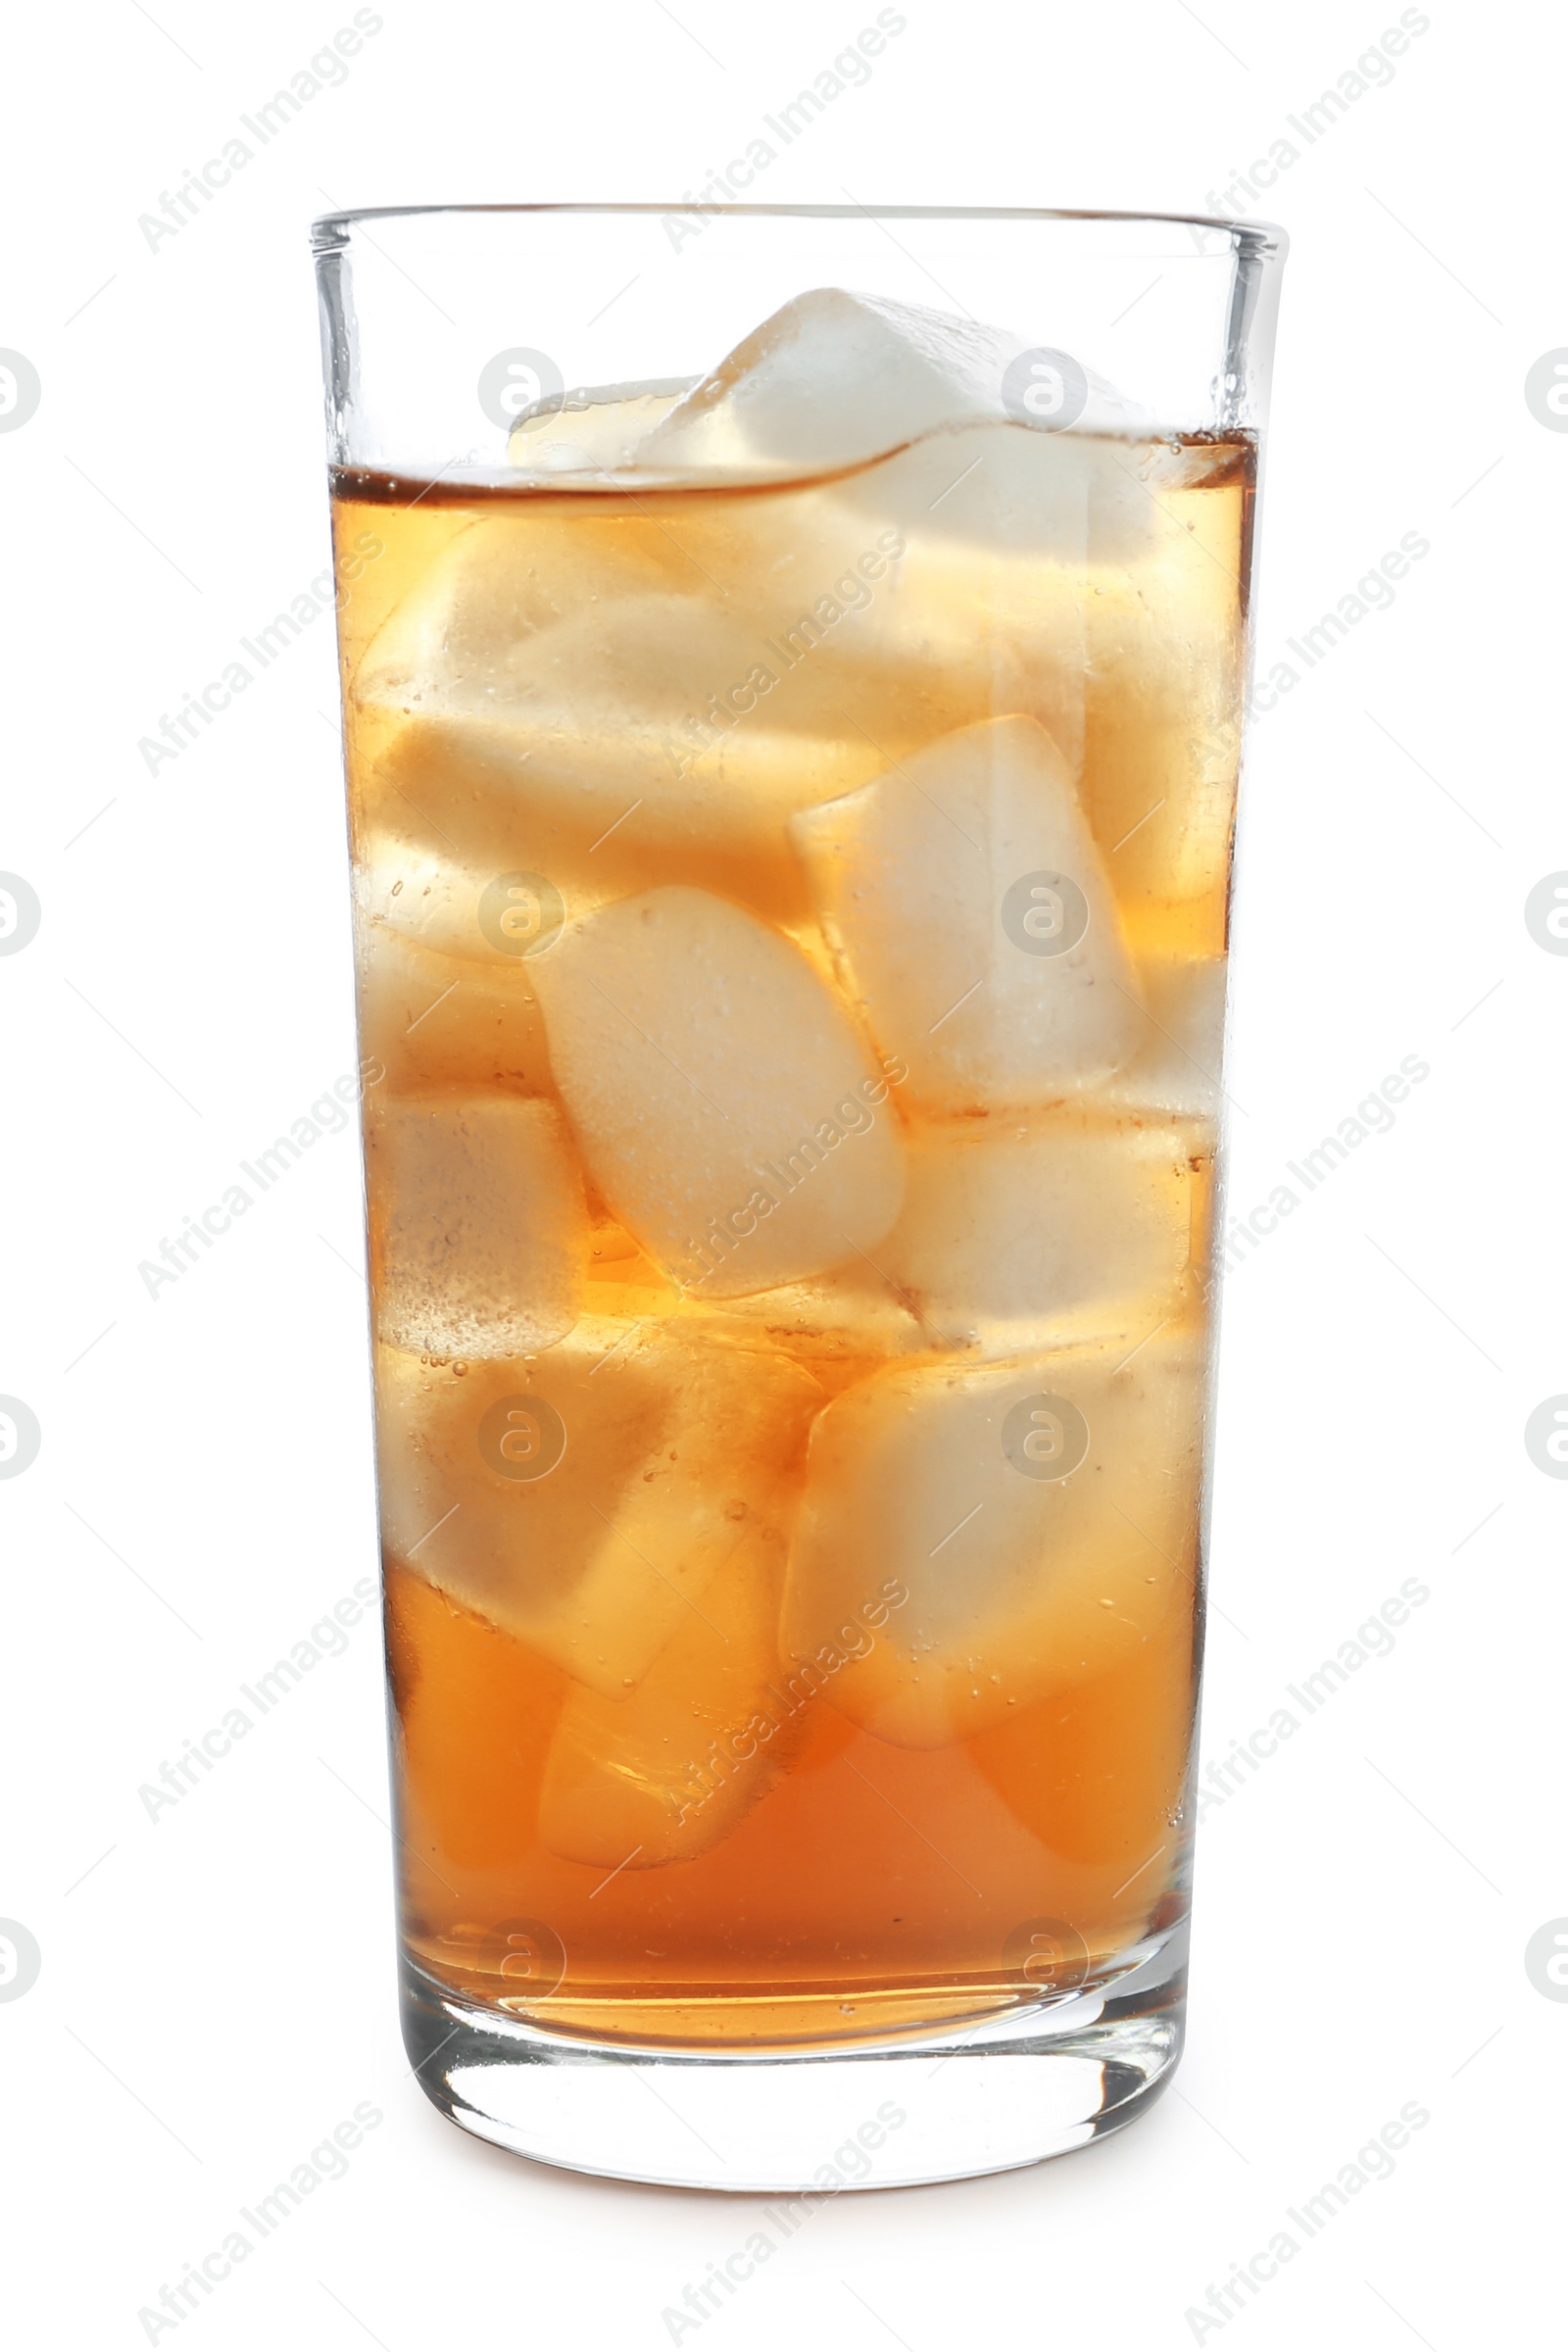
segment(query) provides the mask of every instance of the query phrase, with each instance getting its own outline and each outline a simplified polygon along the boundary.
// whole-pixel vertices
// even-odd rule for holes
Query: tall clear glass
[[[347,738],[407,2042],[427,2093],[457,2123],[512,2150],[607,2175],[794,2195],[965,2176],[1058,2154],[1131,2121],[1169,2076],[1182,2041],[1227,923],[1258,463],[1283,237],[1267,227],[1199,220],[913,208],[450,208],[342,215],[318,222]]]

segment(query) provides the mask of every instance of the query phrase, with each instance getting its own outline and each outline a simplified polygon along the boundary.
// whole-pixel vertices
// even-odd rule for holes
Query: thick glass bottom
[[[404,1960],[404,2036],[418,2079],[434,2104],[460,2127],[497,2145],[545,2163],[612,2178],[798,2199],[777,2218],[786,2235],[813,2209],[808,2201],[844,2190],[931,2183],[1026,2166],[1088,2144],[1134,2120],[1161,2089],[1181,2055],[1185,1999],[1185,1922],[1136,1947],[1110,1981],[975,2024],[830,2044],[669,2046],[568,2035],[446,1988],[411,1960]]]

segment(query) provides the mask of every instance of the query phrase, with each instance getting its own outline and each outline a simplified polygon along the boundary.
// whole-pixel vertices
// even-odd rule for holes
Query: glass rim
[[[370,221],[460,217],[507,216],[645,217],[699,215],[705,218],[759,218],[794,220],[868,219],[872,220],[1076,221],[1172,226],[1222,232],[1235,240],[1237,248],[1260,259],[1283,259],[1289,249],[1289,233],[1279,224],[1259,219],[1175,213],[1096,209],[925,205],[675,203],[638,201],[461,203],[342,208],[315,218],[311,224],[312,251],[319,257],[342,249],[353,229]]]

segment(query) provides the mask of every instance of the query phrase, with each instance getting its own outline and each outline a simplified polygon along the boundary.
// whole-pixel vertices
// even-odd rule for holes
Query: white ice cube
[[[633,465],[641,442],[699,379],[684,377],[578,388],[538,400],[520,412],[509,437],[508,462],[522,478],[546,481],[575,474],[593,475],[623,470]]]
[[[553,1103],[498,1094],[454,1101],[448,1094],[387,1102],[367,1128],[368,1187],[371,1203],[371,1259],[380,1335],[393,1346],[438,1355],[476,1358],[515,1356],[560,1341],[576,1322],[587,1237],[582,1188],[564,1123]]]
[[[862,1595],[872,1561],[891,1604],[868,1648],[823,1682],[825,1696],[862,1728],[898,1746],[936,1748],[1001,1726],[1037,1701],[1114,1670],[1154,1633],[1196,1576],[1203,1413],[1202,1345],[1191,1332],[1169,1330],[1047,1351],[992,1365],[896,1365],[841,1395],[817,1419],[809,1446],[808,1487],[793,1541],[781,1635],[787,1657],[809,1659]]]
[[[378,1059],[395,1094],[456,1083],[466,1092],[501,1090],[536,1096],[550,1087],[549,1063],[542,1017],[524,964],[462,959],[426,951],[389,924],[362,922],[358,946],[362,1046],[365,1054]]]
[[[421,950],[467,963],[489,963],[519,974],[530,958],[548,949],[565,916],[568,903],[550,877],[500,862],[512,845],[508,831],[492,826],[488,838],[471,845],[476,854],[463,858],[428,826],[426,840],[409,838],[419,833],[418,812],[405,807],[403,830],[377,824],[364,827],[357,850],[354,891],[363,926],[384,926]],[[584,913],[595,900],[578,889],[569,901],[571,912]]]
[[[917,1314],[910,1294],[891,1278],[885,1245],[877,1245],[871,1257],[854,1256],[847,1264],[818,1277],[777,1286],[758,1295],[703,1304],[706,1291],[687,1295],[681,1310],[719,1343],[776,1347],[803,1362],[832,1394],[891,1358],[928,1351],[943,1344],[941,1334]]]
[[[1152,1323],[1202,1247],[1205,1159],[1195,1160],[1193,1134],[1170,1120],[1116,1116],[1071,1104],[1022,1122],[996,1120],[926,1127],[908,1139],[906,1200],[899,1222],[877,1250],[878,1261],[913,1308],[945,1341],[996,1356],[1040,1347],[1071,1326],[1117,1330],[1147,1300]]]
[[[1103,1080],[1134,1054],[1146,1030],[1137,975],[1120,934],[1112,889],[1060,753],[1046,730],[1030,718],[1010,715],[962,729],[905,759],[871,785],[792,818],[790,830],[807,867],[820,920],[880,1053],[908,1064],[908,1101],[933,1115],[959,1116],[1044,1102]]]
[[[852,515],[895,517],[913,544],[927,542],[940,554],[961,624],[965,600],[977,587],[987,606],[999,600],[995,623],[1024,636],[1037,633],[1042,615],[1054,624],[1066,594],[1083,595],[1085,577],[1149,558],[1172,528],[1161,504],[1166,448],[1112,433],[1033,431],[1015,422],[986,420],[935,435],[833,485],[833,495]]]
[[[1112,1103],[1141,1111],[1165,1112],[1212,1131],[1221,1106],[1227,970],[1225,958],[1148,957],[1140,965],[1146,1008],[1142,1044],[1125,1065],[1105,1084],[1104,1098]]]
[[[831,635],[810,613],[838,573],[807,564],[800,607],[776,597],[760,611],[732,610],[694,566],[671,560],[674,576],[661,579],[633,549],[618,573],[596,561],[591,517],[583,527],[582,597],[568,597],[569,563],[546,579],[525,549],[466,532],[369,649],[355,681],[367,861],[360,891],[365,909],[450,953],[481,956],[501,952],[480,919],[507,867],[540,879],[573,911],[634,887],[651,872],[768,899],[768,911],[800,912],[800,878],[782,829],[791,812],[875,775],[885,757],[947,722],[916,680],[890,730],[891,680],[853,668],[859,633],[852,616]],[[490,599],[487,583],[510,565],[521,578]]]
[[[719,1842],[774,1783],[808,1724],[805,1712],[791,1717],[768,1686],[780,1678],[777,1632],[785,1544],[778,1529],[760,1529],[738,1546],[633,1692],[612,1698],[580,1686],[569,1691],[552,1740],[540,1798],[539,1838],[551,1853],[605,1869],[642,1869],[694,1858]]]
[[[418,586],[401,601],[367,648],[351,683],[355,701],[369,708],[408,711],[465,689],[477,701],[504,696],[509,678],[527,662],[528,649],[538,634],[605,599],[662,582],[669,566],[596,510],[577,516],[534,515],[520,500],[516,514],[501,512],[466,525],[427,564]]]
[[[777,1522],[778,1490],[797,1471],[821,1390],[805,1371],[774,1352],[713,1347],[668,1324],[584,1316],[556,1347],[511,1361],[435,1362],[383,1345],[376,1352],[376,1416],[383,1543],[389,1556],[609,1697],[624,1697],[702,1602],[709,1586],[739,1546]]]
[[[818,1273],[874,1247],[891,1226],[902,1200],[904,1159],[880,1073],[829,989],[795,946],[765,923],[710,893],[674,885],[607,906],[567,928],[533,972],[546,1016],[553,1068],[595,1185],[617,1219],[699,1298],[739,1297]]]
[[[1018,336],[968,318],[838,288],[819,288],[794,298],[744,339],[648,436],[638,463],[686,471],[829,468],[858,464],[933,432],[980,419],[1053,422],[1052,415],[1028,404],[1030,365]],[[1085,369],[1083,415],[1112,416],[1131,426],[1135,413],[1110,387]]]
[[[957,568],[905,512],[857,511],[825,488],[707,503],[669,530],[618,501],[561,500],[463,529],[383,626],[356,670],[356,831],[362,909],[442,952],[481,960],[510,951],[494,934],[495,898],[520,874],[574,912],[660,881],[689,881],[746,903],[786,925],[808,918],[802,872],[784,832],[792,813],[854,790],[923,745],[998,709],[1040,709],[1058,729],[1076,728],[1084,666],[1077,570],[967,545]]]

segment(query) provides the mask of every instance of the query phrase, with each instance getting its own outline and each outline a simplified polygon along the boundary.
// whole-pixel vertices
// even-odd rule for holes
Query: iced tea
[[[1107,1977],[1179,1913],[1196,1667],[1210,1216],[1253,464],[1251,439],[1167,434],[1109,404],[1057,431],[962,383],[907,423],[899,369],[936,335],[914,311],[807,295],[696,386],[611,387],[524,416],[493,477],[431,480],[340,470],[335,480],[363,1044],[379,1450],[406,1936],[432,1981],[563,2033],[650,2043],[832,2042],[985,2018]],[[871,333],[887,351],[844,395],[842,354]]]

